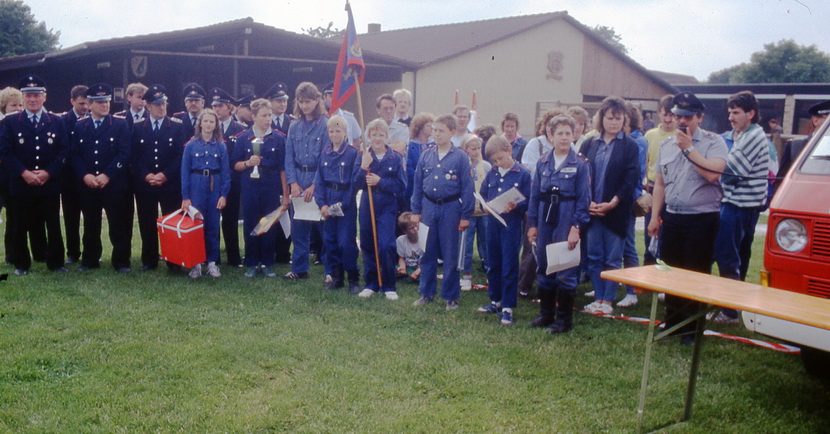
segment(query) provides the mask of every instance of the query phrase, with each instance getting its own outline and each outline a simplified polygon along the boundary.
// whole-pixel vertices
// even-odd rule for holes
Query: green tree
[[[821,51],[814,45],[806,46],[798,45],[792,40],[783,40],[776,43],[764,44],[764,51],[755,52],[751,55],[750,62],[737,65],[709,74],[708,83],[799,83],[826,82],[830,81],[830,55]]]
[[[30,7],[19,0],[0,0],[0,57],[7,57],[57,49],[60,33],[47,28],[45,23],[37,21],[31,11]]]
[[[333,22],[329,22],[327,27],[318,27],[314,28],[302,29],[303,32],[311,36],[326,39],[339,36],[341,37],[345,34],[345,30],[339,29],[333,27]]]
[[[627,48],[622,42],[622,37],[611,27],[599,25],[596,25],[592,30],[612,46],[616,48],[625,54],[629,54]]]

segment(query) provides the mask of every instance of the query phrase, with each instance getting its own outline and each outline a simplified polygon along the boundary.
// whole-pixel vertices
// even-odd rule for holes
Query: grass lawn
[[[224,278],[192,281],[183,274],[171,275],[165,270],[119,275],[113,272],[106,257],[102,268],[85,274],[50,274],[38,263],[30,275],[0,283],[0,432],[226,431],[523,432],[634,431],[646,332],[646,326],[577,314],[573,332],[555,338],[525,325],[536,315],[539,306],[521,299],[513,328],[500,327],[495,317],[473,313],[488,298],[483,290],[463,294],[458,312],[446,312],[441,302],[414,309],[417,287],[399,284],[400,301],[390,302],[379,296],[365,301],[342,291],[321,291],[322,267],[312,267],[312,278],[300,284],[265,278],[245,279],[240,269],[223,268]],[[673,430],[701,432],[823,432],[830,423],[830,388],[805,374],[798,357],[712,337],[705,341],[693,417]],[[670,341],[656,346],[646,413],[647,426],[657,428],[681,416],[691,349]],[[736,326],[713,326],[717,331],[765,339]],[[761,238],[756,240],[751,278],[757,282]],[[630,315],[648,317],[644,296]],[[138,269],[138,234],[136,230],[133,267]],[[576,301],[580,307],[589,301],[583,296]]]

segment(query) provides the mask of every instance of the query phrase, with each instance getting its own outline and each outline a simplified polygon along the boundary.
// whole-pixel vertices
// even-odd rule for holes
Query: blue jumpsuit
[[[315,179],[323,148],[330,143],[326,124],[328,117],[322,116],[316,120],[310,121],[303,119],[292,122],[288,131],[286,145],[285,169],[289,185],[296,182],[303,191],[310,187]],[[292,236],[294,247],[292,258],[292,272],[298,274],[308,272],[311,229],[315,222],[292,219]]]
[[[397,196],[402,195],[406,187],[406,174],[403,168],[403,158],[387,146],[385,155],[379,160],[372,149],[367,150],[373,155],[373,161],[368,170],[381,178],[378,184],[372,188],[373,200],[377,233],[378,253],[383,284],[382,288],[378,283],[372,224],[366,180],[367,172],[359,167],[355,175],[355,189],[365,189],[361,199],[360,210],[360,244],[363,256],[365,287],[377,292],[396,291],[396,271],[397,257],[396,238]]]
[[[517,302],[519,263],[519,255],[522,244],[523,236],[522,230],[525,214],[528,208],[528,199],[516,205],[516,209],[500,216],[508,223],[506,227],[490,215],[486,216],[488,220],[486,226],[487,258],[489,269],[487,273],[489,289],[488,294],[492,302],[499,303],[505,308],[515,308]],[[483,181],[480,191],[481,196],[488,202],[514,187],[520,191],[526,198],[530,196],[531,190],[531,181],[530,172],[517,162],[513,167],[502,176],[498,166],[493,166]]]
[[[274,265],[277,230],[274,226],[266,232],[259,236],[250,235],[261,218],[280,207],[280,196],[282,192],[281,175],[284,171],[285,151],[285,138],[279,131],[270,130],[263,138],[264,142],[260,147],[260,155],[262,159],[258,168],[260,178],[251,178],[254,167],[250,167],[240,172],[240,178],[243,224],[243,234],[245,242],[245,252],[244,263],[245,267],[254,267],[260,264],[267,267]],[[251,142],[255,137],[253,129],[249,129],[236,138],[235,150],[231,160],[234,164],[250,159],[253,154],[253,147]]]
[[[191,200],[193,206],[201,212],[204,218],[204,229],[206,252],[206,258],[208,262],[215,262],[219,261],[220,221],[221,211],[217,209],[217,204],[220,197],[227,198],[230,188],[230,168],[228,162],[227,148],[223,142],[213,139],[208,142],[201,138],[195,138],[187,143],[182,158],[182,200]]]
[[[336,152],[330,143],[323,150],[315,181],[314,199],[319,207],[328,206],[341,203],[344,217],[331,217],[323,221],[322,235],[325,246],[323,258],[325,273],[342,279],[343,270],[357,275],[357,261],[358,253],[356,241],[357,207],[355,199],[357,189],[355,180],[360,169],[361,159],[359,152],[345,141]]]
[[[555,161],[551,150],[539,159],[533,181],[528,212],[529,227],[538,228],[537,247],[537,271],[539,278],[538,285],[542,306],[542,315],[553,316],[558,293],[562,311],[572,310],[575,289],[578,284],[578,267],[560,271],[551,275],[546,275],[547,262],[546,246],[553,243],[567,241],[571,226],[579,228],[588,223],[590,219],[588,209],[591,200],[590,183],[590,168],[584,160],[571,150],[559,168],[555,169]],[[546,221],[548,207],[551,201],[551,192],[555,187],[559,189],[558,223],[554,226]],[[569,301],[570,307],[563,303],[563,299]]]
[[[444,274],[441,295],[446,301],[455,301],[460,297],[459,274],[457,267],[460,236],[458,229],[459,221],[463,219],[470,220],[474,206],[474,183],[467,154],[462,149],[452,146],[444,158],[439,160],[438,147],[434,145],[423,152],[416,168],[413,191],[411,202],[413,215],[421,215],[421,222],[430,228],[424,254],[421,259],[421,267],[422,273],[419,288],[420,294],[425,297],[433,298],[437,290],[437,263],[439,249],[444,262],[443,266]]]

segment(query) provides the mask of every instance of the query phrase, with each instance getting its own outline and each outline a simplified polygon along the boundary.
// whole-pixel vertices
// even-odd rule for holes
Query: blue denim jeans
[[[613,301],[616,297],[618,283],[601,279],[600,272],[607,270],[618,269],[622,267],[623,248],[625,237],[619,235],[612,231],[604,225],[601,219],[595,219],[590,225],[587,238],[588,262],[588,271],[595,293],[595,299],[599,301]]]
[[[482,263],[486,265],[486,255],[487,243],[486,238],[488,222],[486,216],[480,216],[478,217],[471,217],[469,226],[466,231],[466,236],[464,249],[464,274],[470,274],[472,270],[472,262],[474,246],[474,239],[478,237],[478,253]]]
[[[635,234],[635,228],[636,218],[631,216],[624,243],[623,260],[624,268],[631,268],[640,266],[639,257],[636,249]],[[635,292],[633,287],[629,285],[625,285],[627,294],[634,294]]]
[[[736,280],[743,280],[741,270],[748,266],[751,254],[751,249],[743,248],[747,243],[751,244],[760,212],[760,207],[741,208],[729,203],[723,203],[721,207],[719,228],[715,243],[714,259],[718,266],[720,276]],[[723,309],[724,313],[731,317],[737,317],[737,311],[730,309]]]

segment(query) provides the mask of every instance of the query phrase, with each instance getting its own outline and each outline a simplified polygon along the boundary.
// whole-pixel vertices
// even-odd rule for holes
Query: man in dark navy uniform
[[[172,117],[182,120],[183,128],[186,138],[186,142],[190,140],[195,134],[195,125],[204,108],[206,91],[201,86],[195,83],[189,83],[184,89],[186,111],[175,113]]]
[[[157,268],[159,257],[159,247],[156,224],[159,206],[164,216],[181,208],[181,163],[185,140],[181,120],[167,117],[167,97],[165,87],[157,84],[150,87],[143,97],[146,103],[147,116],[134,125],[132,133],[132,179],[138,216],[138,223],[142,242],[141,271],[147,271]]]
[[[253,94],[248,94],[236,100],[236,104],[237,108],[234,118],[238,121],[246,125],[246,128],[250,128],[253,124],[253,115],[250,106],[252,101],[256,99],[256,96]]]
[[[228,162],[231,169],[231,184],[225,208],[222,209],[222,220],[221,224],[228,265],[241,268],[242,262],[239,245],[238,224],[240,213],[240,198],[241,190],[240,177],[241,173],[233,170],[233,162]],[[247,129],[245,124],[235,121],[232,116],[234,99],[225,91],[220,88],[212,88],[209,93],[208,98],[212,108],[217,114],[219,124],[229,155],[235,155],[237,137]]]
[[[60,178],[67,154],[67,136],[64,123],[57,115],[47,112],[43,107],[46,97],[45,81],[31,74],[22,80],[19,87],[24,96],[24,110],[5,117],[0,132],[0,158],[9,174],[9,211],[15,215],[16,227],[10,229],[19,233],[13,239],[14,274],[19,276],[26,275],[31,265],[26,233],[38,225],[46,227],[47,239],[47,267],[53,271],[67,271],[63,266],[64,261],[63,242],[60,225]]]
[[[288,108],[288,101],[289,97],[287,87],[284,83],[280,82],[273,86],[265,93],[263,97],[269,100],[272,106],[272,129],[282,132],[286,136],[290,125],[294,119],[292,115],[287,112]]]
[[[124,117],[131,129],[136,122],[140,122],[147,117],[147,111],[145,107],[146,103],[143,97],[148,89],[146,86],[141,83],[130,83],[126,90],[127,100],[129,105],[128,109],[115,113],[115,116]]]
[[[80,228],[81,208],[80,193],[82,189],[82,183],[74,176],[68,157],[62,173],[61,184],[61,203],[66,241],[66,263],[71,264],[80,260],[81,250]],[[70,95],[71,109],[62,115],[66,132],[71,135],[78,120],[88,116],[88,104],[86,93],[88,87],[84,85],[76,85],[71,90]],[[67,142],[67,153],[69,148],[69,142]]]
[[[112,265],[120,273],[130,273],[132,226],[132,196],[128,189],[128,170],[131,142],[129,127],[126,120],[109,114],[112,89],[108,84],[100,83],[90,87],[86,94],[90,104],[90,116],[78,122],[71,137],[71,153],[73,169],[77,178],[83,180],[82,205],[84,217],[83,251],[79,272],[98,267],[102,252],[101,236],[102,210],[106,211],[109,228],[109,237],[112,244]]]

